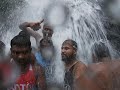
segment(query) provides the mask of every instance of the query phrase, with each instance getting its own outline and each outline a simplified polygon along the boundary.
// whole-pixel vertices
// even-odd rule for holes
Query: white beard
[[[42,53],[42,57],[46,60],[52,60],[53,58],[53,51],[50,49],[44,49],[43,51],[42,49],[41,55]]]

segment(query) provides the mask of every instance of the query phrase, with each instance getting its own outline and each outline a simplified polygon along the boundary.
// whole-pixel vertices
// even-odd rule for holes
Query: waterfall
[[[104,42],[108,46],[112,56],[114,57],[114,51],[108,41],[106,35],[106,31],[104,28],[104,26],[101,19],[104,16],[100,15],[101,9],[97,4],[95,5],[87,0],[61,0],[64,4],[69,10],[69,14],[67,15],[69,17],[66,22],[65,25],[61,26],[58,26],[54,27],[54,33],[52,39],[57,53],[56,56],[55,60],[56,66],[56,71],[55,76],[58,82],[63,82],[63,78],[64,72],[63,73],[64,67],[61,61],[61,46],[63,41],[67,39],[71,39],[75,40],[78,44],[78,49],[79,47],[78,54],[78,59],[85,63],[86,64],[88,64],[92,62],[92,60],[91,55],[92,57],[91,49],[92,45],[97,42],[97,43]],[[2,39],[9,48],[9,43],[12,37],[14,37],[20,31],[18,27],[20,23],[27,21],[39,21],[43,19],[46,13],[45,12],[46,8],[50,7],[48,6],[50,5],[54,5],[55,1],[58,5],[59,1],[60,0],[25,0],[25,4],[21,7],[16,8],[9,16],[8,19],[9,28],[1,28],[4,29],[2,30],[7,29],[7,32],[3,34]],[[6,25],[2,25],[0,28],[3,27],[7,26]],[[32,39],[33,43],[31,44],[34,44],[34,42]],[[7,50],[9,50],[8,48]]]

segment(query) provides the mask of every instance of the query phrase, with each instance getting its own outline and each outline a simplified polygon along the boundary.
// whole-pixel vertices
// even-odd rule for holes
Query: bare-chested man
[[[78,46],[77,48],[77,43],[75,41],[68,39],[69,40],[65,40],[62,45],[61,51],[62,61],[64,62],[65,66],[65,75],[64,79],[65,85],[65,90],[74,90],[74,81],[83,75],[84,72],[86,68],[86,65],[80,61],[79,60],[78,61],[76,57]]]
[[[88,67],[86,71],[83,76],[83,78],[78,78],[80,79],[76,82],[79,82],[77,86],[79,86],[79,89],[77,90],[81,90],[80,88],[82,87],[82,90],[116,90],[120,90],[120,68],[119,70],[120,66],[120,61],[118,60],[111,60],[109,51],[107,45],[106,47],[104,43],[100,43],[100,45],[98,44],[95,45],[93,56],[94,61],[98,63],[95,63],[88,65]]]

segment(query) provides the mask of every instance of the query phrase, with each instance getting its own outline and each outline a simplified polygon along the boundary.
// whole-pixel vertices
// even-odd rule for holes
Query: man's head
[[[26,31],[20,31],[18,35],[20,35],[29,39],[30,39],[30,34]]]
[[[74,40],[68,39],[69,40],[65,40],[62,45],[61,52],[62,57],[62,61],[67,62],[72,61],[70,60],[75,60],[77,52],[77,44]]]
[[[40,49],[42,57],[46,60],[52,60],[53,57],[55,52],[53,44],[51,40],[43,39],[40,41]]]
[[[106,43],[99,42],[101,43],[95,43],[92,48],[92,52],[93,62],[102,62],[102,59],[108,57],[110,57],[110,53],[108,47],[104,44]]]
[[[30,62],[31,52],[31,43],[29,39],[20,35],[18,35],[14,37],[11,41],[11,56],[18,65],[23,65],[21,66],[29,64],[31,61]]]
[[[44,48],[49,46],[53,46],[52,40],[49,40],[45,38],[41,40],[40,43],[40,48]]]
[[[43,37],[46,38],[51,38],[53,34],[53,28],[47,24],[44,24],[42,32],[43,33]]]

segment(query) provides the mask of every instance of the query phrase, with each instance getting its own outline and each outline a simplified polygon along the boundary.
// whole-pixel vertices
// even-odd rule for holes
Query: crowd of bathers
[[[120,90],[119,80],[120,73],[120,69],[119,71],[120,64],[119,60],[112,60],[109,49],[108,48],[105,44],[106,43],[95,43],[92,47],[91,49],[92,53],[92,64],[88,64],[88,65],[84,64],[81,60],[78,60],[77,55],[78,47],[77,42],[71,39],[68,39],[63,42],[61,48],[61,60],[64,64],[65,67],[64,82],[62,85],[56,84],[55,80],[54,79],[54,73],[55,69],[54,58],[56,54],[56,50],[53,43],[52,38],[52,36],[54,32],[53,27],[46,23],[45,24],[43,19],[42,21],[38,22],[25,22],[20,24],[19,27],[21,30],[18,35],[14,36],[10,42],[10,52],[7,58],[4,57],[5,51],[5,45],[1,40],[0,45],[0,58],[1,60],[8,59],[6,60],[10,63],[9,64],[15,63],[19,70],[20,71],[18,76],[15,81],[15,82],[8,86],[7,87],[3,84],[5,75],[1,73],[3,73],[4,69],[0,68],[1,75],[0,73],[0,90]],[[30,37],[34,37],[36,42],[36,46],[35,48],[31,46],[31,42]],[[42,33],[38,33],[37,30],[42,30]],[[44,24],[42,28],[41,23],[44,23]],[[8,72],[9,70],[5,71]],[[9,77],[9,75],[6,76]]]

